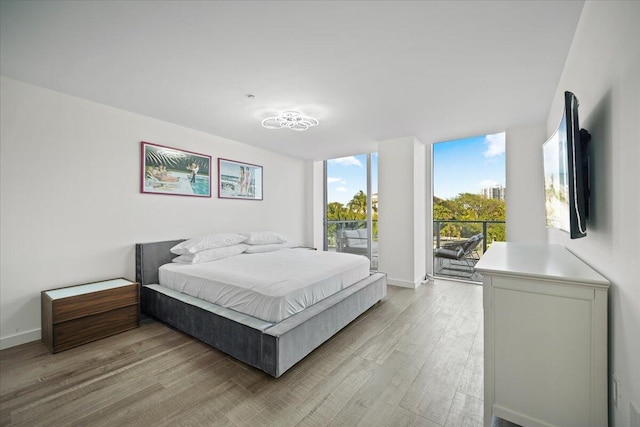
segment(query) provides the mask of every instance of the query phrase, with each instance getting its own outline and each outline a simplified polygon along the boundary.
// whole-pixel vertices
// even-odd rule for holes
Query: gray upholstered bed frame
[[[168,250],[182,240],[136,244],[136,280],[141,286],[141,308],[143,312],[168,324],[236,358],[277,378],[320,345],[387,295],[386,274],[374,273],[361,281],[278,323],[273,324],[158,286],[158,268],[176,257]]]

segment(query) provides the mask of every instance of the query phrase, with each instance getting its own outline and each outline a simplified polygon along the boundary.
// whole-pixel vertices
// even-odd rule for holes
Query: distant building
[[[505,195],[506,187],[499,185],[491,187],[486,187],[482,189],[481,193],[485,198],[490,199],[505,200]]]

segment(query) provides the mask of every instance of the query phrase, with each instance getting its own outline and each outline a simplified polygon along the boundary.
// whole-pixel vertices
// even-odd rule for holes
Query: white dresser
[[[509,243],[493,243],[477,264],[476,269],[483,274],[485,384],[484,395],[484,425],[490,426],[491,416],[495,415],[523,426],[604,427],[608,425],[607,376],[607,293],[610,282],[563,247],[558,245]]]

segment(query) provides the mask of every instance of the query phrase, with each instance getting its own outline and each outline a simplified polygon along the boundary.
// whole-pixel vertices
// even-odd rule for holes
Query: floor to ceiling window
[[[371,260],[372,269],[377,269],[377,232],[378,228],[377,217],[378,204],[377,185],[377,153],[371,153],[332,159],[325,161],[325,250],[351,253],[366,256]]]
[[[434,247],[433,270],[435,275],[479,282],[483,279],[475,270],[474,265],[493,241],[506,241],[505,220],[506,216],[505,194],[506,190],[505,157],[505,133],[499,133],[433,144],[433,207]]]

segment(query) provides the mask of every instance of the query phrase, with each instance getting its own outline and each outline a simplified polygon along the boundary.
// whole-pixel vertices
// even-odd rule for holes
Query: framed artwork
[[[218,163],[219,184],[218,193],[219,198],[263,200],[263,170],[262,166],[245,163],[219,158]]]
[[[141,176],[141,193],[148,193],[204,197],[211,197],[211,156],[163,146],[142,141],[141,146],[142,157]]]

